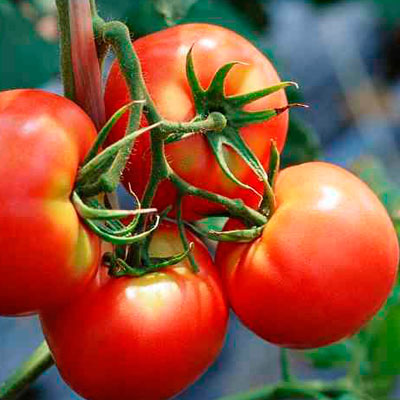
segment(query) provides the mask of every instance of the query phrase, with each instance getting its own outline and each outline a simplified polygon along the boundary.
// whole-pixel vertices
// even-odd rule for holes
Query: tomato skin
[[[201,270],[195,275],[190,269],[190,263],[186,260],[173,267],[138,278],[127,277],[108,278],[103,267],[95,287],[76,301],[55,312],[41,316],[43,330],[57,365],[65,381],[83,397],[93,400],[109,400],[117,397],[121,400],[129,400],[133,398],[150,400],[170,398],[192,383],[216,358],[223,344],[227,326],[228,310],[221,288],[218,275],[205,246],[195,237],[188,235],[190,241],[195,242],[194,254]],[[153,256],[169,256],[182,250],[177,228],[171,222],[162,225],[153,238],[150,251]]]
[[[312,162],[285,169],[279,174],[275,188],[277,208],[260,237],[252,243],[244,244],[220,243],[217,248],[216,263],[221,269],[225,287],[233,309],[247,327],[266,340],[285,347],[298,348],[311,348],[330,344],[354,333],[377,312],[386,299],[395,281],[399,257],[399,247],[395,231],[387,212],[374,194],[361,180],[337,166],[319,162]],[[226,226],[227,230],[238,228],[240,223],[230,220]]]
[[[196,73],[203,88],[208,87],[216,71],[226,63],[234,61],[248,62],[248,66],[235,66],[227,77],[225,90],[227,95],[243,94],[277,84],[280,80],[274,68],[267,58],[245,39],[234,32],[218,26],[205,24],[188,24],[174,27],[143,37],[133,43],[141,62],[144,78],[153,101],[162,116],[170,121],[190,121],[195,115],[193,100],[185,74],[186,56],[190,48],[194,43],[193,56]],[[166,155],[173,169],[183,178],[195,186],[233,198],[242,198],[248,205],[256,207],[260,198],[250,191],[239,187],[225,176],[215,159],[205,137],[200,133],[190,138],[166,145]],[[286,137],[288,122],[288,113],[286,112],[268,121],[241,128],[240,134],[267,169],[269,160],[270,138],[275,140],[279,150],[282,150]],[[148,181],[151,163],[148,135],[144,135],[136,141],[128,166],[124,173],[123,182],[126,186],[130,183],[135,191],[141,196]],[[116,61],[109,74],[105,94],[106,113],[109,118],[117,109],[130,101],[126,85]],[[226,148],[228,163],[234,173],[239,179],[262,193],[262,184],[246,164],[230,149]],[[183,212],[186,219],[198,219],[208,214],[222,211],[219,205],[197,198],[184,199]],[[246,106],[246,111],[256,111],[287,106],[286,94],[282,90]],[[160,211],[170,204],[176,204],[176,190],[168,181],[160,185],[154,204]],[[111,143],[124,136],[127,120],[126,116],[116,125],[111,134]],[[142,125],[148,124],[144,120]]]
[[[100,255],[99,240],[85,228],[69,199],[79,166],[96,137],[96,129],[87,115],[72,102],[64,98],[44,91],[24,89],[0,92],[0,170],[2,181],[0,192],[0,223],[2,227],[0,235],[0,315],[16,315],[36,312],[41,309],[53,306],[78,294],[94,276]]]

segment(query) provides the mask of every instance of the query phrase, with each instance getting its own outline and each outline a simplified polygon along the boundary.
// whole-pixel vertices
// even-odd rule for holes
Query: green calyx
[[[202,88],[196,75],[193,60],[193,46],[187,54],[186,67],[187,78],[191,89],[197,115],[195,119],[203,120],[212,114],[219,113],[226,118],[226,126],[218,131],[211,130],[205,135],[218,163],[225,174],[230,180],[241,187],[254,192],[261,198],[267,198],[270,202],[273,197],[272,190],[266,171],[256,156],[240,136],[240,128],[253,124],[267,121],[294,106],[299,104],[290,104],[285,107],[254,112],[243,111],[243,106],[290,86],[298,86],[293,82],[283,82],[261,90],[246,94],[234,96],[225,96],[225,82],[229,73],[235,65],[244,63],[232,62],[224,65],[216,72],[212,81],[207,89]],[[239,180],[230,169],[222,146],[232,148],[246,163],[264,184],[264,193],[259,193],[253,188]],[[181,139],[172,136],[166,139],[167,144]],[[264,205],[260,208],[268,215],[268,208]],[[269,208],[274,208],[272,203]]]

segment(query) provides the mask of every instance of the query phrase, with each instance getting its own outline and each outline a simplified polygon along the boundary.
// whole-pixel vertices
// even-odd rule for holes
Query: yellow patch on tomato
[[[187,115],[193,110],[192,101],[188,94],[183,89],[183,88],[175,84],[168,84],[163,87],[160,92],[160,97],[158,100],[159,107],[162,111],[164,117],[171,120],[176,121],[182,121],[186,120],[192,116]]]
[[[89,237],[85,229],[81,226],[79,226],[77,243],[76,245],[75,260],[74,264],[78,269],[83,271],[87,269],[92,265],[93,259],[93,252],[91,242]]]
[[[158,315],[153,312],[156,310],[162,310],[169,301],[173,298],[179,297],[181,294],[180,288],[177,282],[172,278],[166,274],[158,271],[157,273],[149,274],[134,281],[134,283],[126,288],[126,296],[130,299],[140,304],[140,308],[145,311],[148,316],[149,317]]]

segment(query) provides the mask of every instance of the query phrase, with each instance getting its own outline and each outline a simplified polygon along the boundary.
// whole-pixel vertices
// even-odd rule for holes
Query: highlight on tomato
[[[263,184],[260,178],[238,154],[244,154],[263,167],[268,168],[271,138],[275,141],[280,151],[284,146],[288,124],[288,112],[282,112],[288,105],[284,90],[273,91],[268,95],[258,93],[255,98],[244,95],[276,85],[281,82],[275,69],[267,58],[248,41],[236,33],[216,25],[202,24],[184,24],[142,37],[133,43],[141,63],[144,79],[151,97],[162,117],[172,121],[190,121],[196,117],[205,117],[211,112],[220,110],[228,119],[227,127],[221,132],[196,133],[182,140],[166,144],[166,156],[173,170],[186,181],[200,188],[233,198],[241,198],[248,206],[257,207],[260,201],[259,193],[263,194]],[[151,160],[149,136],[138,138],[123,176],[125,186],[130,185],[140,197],[143,193],[149,178]],[[111,67],[105,91],[106,112],[108,117],[131,100],[117,61]],[[210,214],[221,212],[221,206],[193,196],[183,200],[183,214],[186,219],[198,219]],[[170,204],[176,204],[177,190],[168,180],[160,185],[153,205],[161,211]],[[110,135],[111,143],[124,135],[127,122],[127,115],[117,123]],[[188,79],[188,69],[191,61],[198,80]],[[141,125],[148,124],[144,118]]]
[[[62,97],[39,90],[24,89],[0,92],[0,173],[2,177],[0,192],[0,249],[0,315],[14,315],[30,313],[53,306],[72,298],[82,291],[94,276],[100,258],[99,241],[83,224],[79,218],[70,199],[78,168],[96,138],[96,129],[87,115],[74,103]]]
[[[395,282],[399,257],[399,246],[393,225],[385,209],[372,191],[361,180],[342,168],[322,162],[311,162],[285,169],[279,174],[275,185],[276,209],[264,229],[261,237],[250,243],[220,243],[217,248],[216,263],[220,268],[229,300],[236,314],[247,327],[265,340],[281,346],[295,348],[312,348],[326,345],[356,333],[380,308],[387,298]],[[239,229],[240,223],[229,219],[225,230]]]
[[[129,400],[133,398],[150,400],[170,398],[184,389],[200,376],[217,357],[222,347],[227,327],[228,311],[216,269],[206,248],[200,240],[188,233],[188,240],[195,243],[193,254],[199,266],[199,272],[194,274],[187,258],[174,266],[139,277],[126,277],[114,278],[107,275],[107,268],[103,266],[95,283],[86,293],[64,307],[41,315],[42,327],[56,363],[65,381],[84,398],[95,400],[107,400],[115,398]],[[150,246],[150,257],[166,257],[182,252],[183,248],[177,226],[171,223],[164,223],[155,233]]]

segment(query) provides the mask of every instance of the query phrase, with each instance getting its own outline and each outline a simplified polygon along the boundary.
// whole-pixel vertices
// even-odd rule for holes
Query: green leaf
[[[189,10],[198,0],[151,0],[154,2],[155,8],[163,17],[168,25],[173,25],[175,24],[186,16]]]
[[[53,76],[58,73],[59,65],[58,47],[56,43],[49,42],[43,39],[37,32],[33,24],[22,16],[17,6],[8,0],[2,0],[0,3],[0,60],[4,60],[0,65],[0,90],[24,87],[34,87],[42,85],[46,82]]]
[[[320,157],[321,153],[321,149],[319,141],[315,131],[302,121],[295,117],[291,117],[290,120],[287,141],[282,156],[282,167],[286,167],[292,165],[314,160]]]

